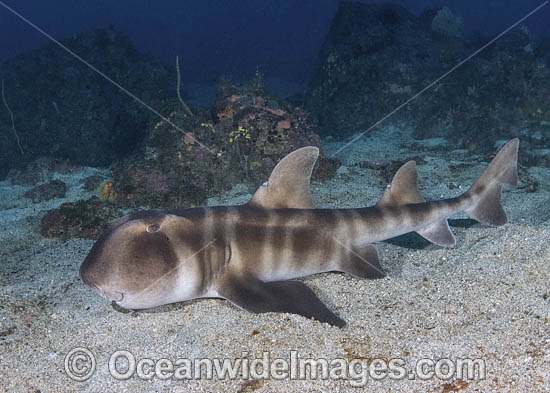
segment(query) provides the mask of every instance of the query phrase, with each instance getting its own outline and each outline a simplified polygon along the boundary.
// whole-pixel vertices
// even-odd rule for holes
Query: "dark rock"
[[[84,190],[89,191],[95,191],[101,183],[101,182],[105,180],[104,176],[98,175],[91,175],[93,176],[89,176],[82,180]]]
[[[538,191],[540,185],[539,182],[535,181],[529,184],[525,187],[525,191],[528,193],[533,193]]]
[[[429,52],[428,48],[435,39],[429,27],[401,6],[389,4],[366,4],[343,1],[340,5],[320,52],[320,65],[308,87],[305,99],[305,108],[317,117],[319,124],[319,132],[322,136],[331,135],[339,137],[349,135],[366,129],[394,109],[417,90],[423,79],[419,77],[424,66],[432,62],[438,54]],[[421,40],[424,44],[418,45]]]
[[[5,95],[14,116],[15,125],[24,151],[22,156],[13,137],[11,120],[6,110],[0,110],[0,178],[4,177],[10,168],[22,168],[35,157],[43,155],[66,159],[74,163],[91,166],[109,165],[116,159],[127,155],[141,143],[152,120],[155,116],[103,78],[53,43],[38,49],[24,53],[0,65],[0,72],[5,83]],[[62,42],[103,72],[148,103],[153,104],[173,93],[168,93],[174,72],[157,59],[138,52],[124,35],[109,28],[74,35]]]
[[[25,197],[31,199],[33,203],[37,203],[54,199],[64,198],[67,190],[67,187],[65,183],[59,180],[53,180],[51,182],[37,186],[28,191],[24,195]]]
[[[43,156],[32,160],[22,169],[17,169],[13,168],[9,170],[7,178],[11,183],[24,186],[33,186],[38,183],[45,182],[52,178],[54,172],[66,174],[73,173],[81,168],[70,163],[68,160]]]
[[[444,137],[456,146],[484,154],[493,150],[494,140],[515,138],[526,123],[535,123],[538,128],[550,121],[550,67],[544,65],[549,63],[550,39],[532,39],[525,28],[512,31],[481,52],[405,106],[401,106],[488,42],[490,38],[477,35],[461,38],[455,33],[441,34],[441,28],[434,31],[433,22],[440,10],[427,10],[417,17],[396,5],[364,4],[342,1],[320,52],[320,64],[305,93],[304,106],[318,119],[320,135],[342,137],[366,130],[399,108],[401,108],[381,124],[406,122],[415,125],[414,137],[418,139]],[[543,138],[546,147],[550,142],[547,138]]]
[[[359,163],[359,167],[363,168],[378,170],[383,169],[391,165],[392,164],[392,160],[386,159],[387,160],[369,161],[366,160]]]
[[[102,201],[96,197],[92,197],[91,199],[74,202],[64,203],[57,209],[50,210],[42,217],[40,234],[45,237],[58,237],[67,239],[73,237],[97,239],[102,230],[107,226],[110,221],[122,215],[119,209],[109,202]]]

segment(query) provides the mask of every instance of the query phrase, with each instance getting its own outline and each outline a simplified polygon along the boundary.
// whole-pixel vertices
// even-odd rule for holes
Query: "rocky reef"
[[[533,39],[526,27],[518,27],[478,54],[436,84],[431,84],[488,42],[492,38],[475,35],[462,37],[462,20],[447,8],[426,10],[417,17],[400,6],[388,4],[365,4],[343,1],[340,5],[320,52],[320,64],[304,98],[304,107],[319,121],[319,134],[340,137],[364,131],[400,107],[386,122],[407,122],[416,128],[414,136],[418,139],[444,137],[456,145],[483,153],[493,149],[495,140],[520,136],[525,144],[550,146],[550,56],[548,40]],[[429,86],[427,90],[409,104],[404,103]]]
[[[94,176],[85,180],[84,185],[87,190],[95,190],[95,196],[90,199],[62,205],[58,208],[48,211],[41,221],[41,235],[48,237],[76,237],[95,238],[111,219],[122,214],[126,208],[183,208],[206,204],[207,196],[216,194],[237,184],[248,184],[251,193],[260,184],[265,181],[278,161],[287,154],[300,147],[313,145],[321,148],[321,156],[314,172],[314,178],[327,179],[334,175],[337,163],[323,156],[320,138],[315,132],[316,124],[301,108],[293,106],[263,88],[261,73],[257,73],[250,83],[238,86],[226,80],[222,81],[215,106],[208,109],[189,109],[180,98],[165,99],[161,105],[168,116],[148,126],[142,143],[132,154],[115,163],[107,177]],[[19,178],[29,177],[22,172]]]
[[[5,99],[13,115],[13,124],[4,103],[0,102],[0,179],[5,177],[10,169],[20,169],[39,156],[46,156],[69,160],[77,164],[92,166],[105,166],[128,154],[140,145],[146,134],[148,124],[153,121],[153,114],[55,44],[49,44],[41,48],[24,53],[0,65],[0,77],[3,81]],[[138,52],[128,38],[111,27],[77,34],[62,41],[62,43],[122,86],[153,106],[168,95],[173,71],[157,58]],[[20,141],[21,150],[14,135],[14,125]]]
[[[175,100],[168,117],[169,122],[161,120],[150,128],[143,146],[138,153],[116,165],[113,169],[113,180],[118,193],[117,203],[127,206],[176,207],[187,207],[204,203],[207,196],[225,190],[238,183],[247,183],[253,188],[265,181],[280,158],[300,147],[311,145],[321,148],[320,138],[315,132],[316,125],[301,108],[292,106],[263,88],[261,74],[258,73],[248,85],[235,85],[228,81],[222,81],[219,94],[214,107],[207,110],[195,110],[192,116]],[[322,156],[314,176],[325,178],[332,176],[336,164]]]

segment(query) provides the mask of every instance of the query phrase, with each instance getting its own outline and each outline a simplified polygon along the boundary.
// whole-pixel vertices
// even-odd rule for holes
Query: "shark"
[[[434,244],[445,247],[453,246],[457,242],[448,224],[448,217],[462,211],[480,223],[495,226],[504,225],[508,220],[501,203],[502,185],[518,186],[517,164],[519,140],[513,139],[503,146],[476,182],[463,194],[449,199],[426,201],[418,192],[418,178],[415,160],[405,163],[396,173],[378,203],[370,207],[334,209],[314,208],[309,182],[320,151],[315,147],[303,147],[289,154],[276,165],[267,182],[263,183],[248,202],[242,205],[137,211],[117,219],[104,230],[81,265],[80,275],[85,284],[116,305],[128,309],[143,309],[200,298],[222,298],[247,311],[254,313],[276,312],[296,314],[341,328],[347,323],[328,308],[299,277],[334,271],[347,273],[359,279],[377,279],[386,277],[375,244],[414,231]]]

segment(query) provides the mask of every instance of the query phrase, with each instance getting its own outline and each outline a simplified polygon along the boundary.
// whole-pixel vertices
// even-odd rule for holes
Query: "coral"
[[[116,201],[118,195],[114,189],[113,182],[110,180],[105,180],[99,184],[96,190],[96,196],[102,200],[112,202]]]
[[[235,114],[235,111],[232,105],[227,105],[225,108],[217,113],[217,116],[219,120],[225,119],[232,120]]]
[[[250,130],[247,129],[240,125],[239,125],[237,129],[236,130],[232,130],[229,134],[229,140],[228,138],[229,143],[233,143],[233,142],[244,138],[245,139],[249,140],[251,139],[251,135]]]
[[[184,131],[184,136],[167,122],[160,122],[153,126],[146,140],[142,155],[123,161],[115,166],[113,172],[114,182],[117,186],[118,197],[116,204],[120,206],[187,207],[203,204],[207,195],[225,190],[237,183],[248,182],[257,186],[266,179],[278,160],[293,150],[308,145],[321,146],[320,139],[315,133],[316,124],[301,109],[288,105],[285,101],[261,88],[260,78],[256,75],[250,84],[237,85],[224,81],[213,110],[197,110],[193,118],[184,118],[173,112],[169,117],[171,121]],[[323,176],[330,176],[331,170],[322,170]]]

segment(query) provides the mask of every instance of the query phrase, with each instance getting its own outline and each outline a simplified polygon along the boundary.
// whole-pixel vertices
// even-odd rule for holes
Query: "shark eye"
[[[160,225],[158,224],[152,224],[148,226],[146,230],[149,233],[154,233],[159,231],[160,229]]]

